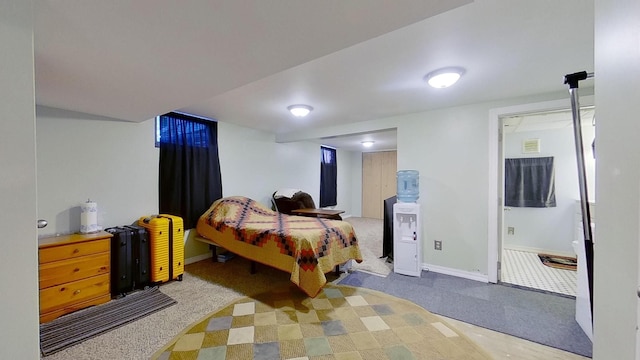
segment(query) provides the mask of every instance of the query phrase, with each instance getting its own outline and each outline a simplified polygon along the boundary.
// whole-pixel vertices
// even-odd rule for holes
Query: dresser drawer
[[[40,313],[40,323],[45,323],[53,320],[63,315],[92,306],[99,305],[111,301],[111,294],[107,294],[102,296],[96,297],[82,302],[74,303],[59,309],[45,313]]]
[[[110,278],[109,274],[105,274],[60,285],[40,290],[40,314],[45,313],[62,308],[71,304],[95,297],[110,293]]]
[[[39,249],[39,263],[41,264],[64,259],[70,259],[93,254],[110,251],[110,239],[103,239],[85,242],[81,242],[58,246],[43,248]]]
[[[39,267],[39,288],[41,289],[94,276],[105,274],[109,274],[110,268],[110,254],[107,252],[77,258],[58,261],[42,264]]]

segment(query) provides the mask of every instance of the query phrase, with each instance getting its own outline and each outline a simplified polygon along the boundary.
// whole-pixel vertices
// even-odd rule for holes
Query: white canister
[[[89,233],[98,232],[97,213],[97,203],[89,200],[80,205],[81,213],[81,219],[80,232],[84,234]]]

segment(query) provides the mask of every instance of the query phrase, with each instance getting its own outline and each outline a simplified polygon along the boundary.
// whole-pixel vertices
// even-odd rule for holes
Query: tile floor
[[[504,249],[503,254],[501,281],[506,283],[563,294],[572,296],[576,296],[577,271],[557,269],[543,265],[536,253],[527,252],[508,249]]]

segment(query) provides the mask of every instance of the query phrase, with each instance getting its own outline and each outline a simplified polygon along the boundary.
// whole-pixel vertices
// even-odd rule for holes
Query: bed
[[[354,230],[349,222],[319,218],[287,215],[274,211],[260,203],[247,197],[234,196],[220,199],[214,202],[208,210],[199,218],[196,229],[199,235],[232,252],[247,259],[285,271],[291,274],[290,280],[311,297],[315,297],[326,283],[325,273],[330,272],[335,267],[352,259],[359,263],[363,260]]]

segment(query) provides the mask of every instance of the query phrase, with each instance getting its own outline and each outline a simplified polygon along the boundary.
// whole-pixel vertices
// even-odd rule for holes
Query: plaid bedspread
[[[253,200],[245,197],[236,196],[219,199],[200,217],[196,229],[199,235],[209,239],[230,251],[244,257],[291,273],[291,281],[310,296],[315,297],[327,281],[325,275],[336,266],[352,259],[361,262],[362,257],[354,230],[349,222],[310,217],[292,216],[276,212]]]

